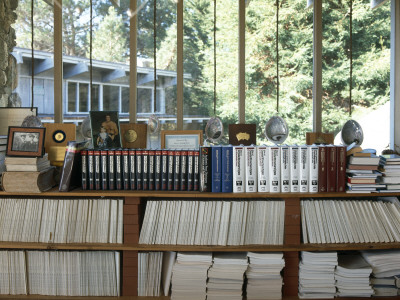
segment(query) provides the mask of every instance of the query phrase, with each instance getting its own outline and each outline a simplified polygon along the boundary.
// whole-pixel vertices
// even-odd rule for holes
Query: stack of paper
[[[247,258],[247,253],[239,253],[218,253],[214,254],[213,264],[208,272],[207,295],[208,300],[228,299],[235,300],[242,300],[244,273],[248,267]]]
[[[396,154],[387,154],[380,156],[380,170],[382,173],[383,177],[380,178],[379,182],[386,185],[386,189],[381,189],[380,192],[400,192],[400,156]]]
[[[338,262],[337,252],[309,252],[301,251],[301,259],[299,271],[299,298],[333,298],[336,293],[334,272]]]
[[[281,299],[282,295],[282,279],[281,272],[285,264],[283,257],[283,253],[260,253],[248,252],[249,265],[246,274],[248,280],[247,285],[247,299],[251,300],[262,299]]]
[[[207,275],[208,270],[212,264],[212,252],[198,253],[194,252],[186,253],[181,253],[179,252],[175,263],[172,270],[172,287],[171,300],[187,299],[196,300],[205,300],[207,295],[206,291]]]
[[[371,266],[373,275],[377,278],[381,278],[393,276],[400,274],[400,250],[375,250],[373,251],[362,251],[361,253],[363,257]]]
[[[371,283],[373,286],[374,292],[374,296],[395,296],[400,295],[400,283],[397,276],[392,276],[390,277],[386,277],[380,278],[372,277],[371,279]]]
[[[369,297],[374,294],[374,292],[370,284],[370,279],[369,279],[372,269],[368,263],[364,260],[360,254],[348,255],[342,254],[338,256],[338,264],[337,268],[335,272],[335,276],[337,291],[337,295],[343,297]]]
[[[154,252],[144,253],[139,252],[138,257],[138,296],[161,296],[161,275],[163,256],[163,252]]]

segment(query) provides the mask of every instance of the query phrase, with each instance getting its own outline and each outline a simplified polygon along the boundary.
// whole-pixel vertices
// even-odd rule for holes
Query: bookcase
[[[63,244],[49,243],[8,242],[0,241],[0,250],[12,249],[17,250],[59,250],[98,251],[118,251],[122,254],[120,274],[121,290],[122,299],[156,299],[153,297],[137,297],[138,269],[138,251],[204,251],[221,252],[252,251],[267,252],[280,251],[284,252],[285,265],[283,276],[283,299],[298,299],[299,251],[341,251],[375,249],[400,249],[400,242],[385,243],[317,244],[302,244],[301,235],[301,217],[300,200],[305,199],[356,199],[375,198],[383,195],[375,194],[318,193],[216,193],[182,192],[126,191],[122,190],[106,191],[90,191],[74,190],[70,192],[60,192],[55,189],[48,192],[34,195],[0,192],[0,199],[11,196],[28,199],[36,197],[46,198],[63,199],[85,198],[100,199],[104,197],[123,199],[123,244],[84,243],[80,244],[76,243]],[[233,199],[247,201],[262,199],[281,199],[285,201],[284,244],[282,245],[216,246],[146,245],[138,245],[140,228],[144,214],[146,201],[152,199],[173,200],[177,199],[186,200],[205,200],[210,199],[218,201]],[[67,297],[63,296],[62,299],[91,299],[96,297]],[[20,298],[20,296],[0,295],[0,298]],[[400,193],[388,193],[383,196],[400,196]],[[38,298],[34,294],[21,298]],[[43,299],[56,299],[56,296],[48,296]],[[102,297],[102,299],[113,299],[113,297]],[[159,297],[158,299],[168,299],[168,297]]]

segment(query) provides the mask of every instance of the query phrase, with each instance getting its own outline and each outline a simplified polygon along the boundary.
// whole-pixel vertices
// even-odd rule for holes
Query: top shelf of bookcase
[[[44,197],[120,197],[157,198],[197,198],[201,199],[206,198],[237,199],[277,198],[281,198],[285,199],[292,198],[343,198],[366,197],[377,197],[400,196],[400,193],[347,193],[343,192],[329,193],[258,193],[220,193],[200,192],[194,191],[190,192],[186,191],[160,191],[112,190],[87,190],[75,189],[69,192],[59,192],[57,187],[47,192],[39,193],[16,193],[0,192],[0,196],[21,196]]]

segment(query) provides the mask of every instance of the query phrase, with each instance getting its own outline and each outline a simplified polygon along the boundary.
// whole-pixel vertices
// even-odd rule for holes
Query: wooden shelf
[[[253,193],[215,193],[192,191],[159,191],[113,190],[86,190],[76,189],[69,192],[59,192],[57,187],[47,192],[39,193],[8,193],[0,190],[0,196],[20,196],[43,197],[120,197],[165,198],[194,198],[198,199],[207,198],[235,198],[239,199],[254,198],[317,198],[340,198],[373,197],[400,196],[400,193],[347,193],[343,192],[331,193]]]
[[[124,250],[132,250],[131,247],[128,248],[122,244],[111,244],[89,243],[69,243],[65,244],[53,243],[47,243],[25,242],[0,242],[0,249],[15,249],[38,250],[86,250],[101,251],[99,250],[105,251]]]

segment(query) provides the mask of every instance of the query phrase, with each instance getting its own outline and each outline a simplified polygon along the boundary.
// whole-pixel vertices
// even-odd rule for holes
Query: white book
[[[300,201],[301,215],[301,224],[303,243],[306,244],[308,243],[308,238],[306,220],[306,214],[304,204],[304,200]]]
[[[246,187],[245,168],[244,146],[233,146],[233,192],[245,192]]]
[[[286,192],[291,192],[290,183],[290,155],[289,148],[287,145],[283,145],[281,146],[280,147],[280,156],[281,176],[281,181],[280,179],[281,185],[281,192],[287,193]]]
[[[274,145],[276,146],[272,146],[268,147],[269,153],[269,178],[270,192],[272,192],[279,193],[281,189],[280,188],[280,150],[279,146]]]
[[[318,165],[319,158],[319,147],[315,144],[308,147],[308,152],[309,172],[309,192],[318,192],[319,183],[318,180],[318,172],[319,164]]]
[[[300,154],[299,155],[300,150],[299,146],[295,145],[291,146],[289,146],[289,151],[290,171],[290,191],[293,192],[299,192],[300,186],[299,175],[300,177],[300,162],[299,158]]]
[[[303,145],[299,147],[300,155],[300,167],[299,171],[300,185],[300,192],[308,192],[309,190],[309,172],[308,151],[308,147],[307,145]]]
[[[268,153],[268,147],[264,145],[262,146],[257,146],[257,171],[258,179],[257,184],[258,184],[257,188],[258,192],[269,192],[269,177],[268,164],[269,160]]]
[[[117,243],[122,244],[123,242],[123,204],[124,200],[123,199],[119,199],[118,202],[118,211],[117,230]]]
[[[257,192],[257,157],[256,146],[253,145],[244,147],[245,151],[245,167],[246,173],[245,177],[246,177],[245,191],[248,192]]]

